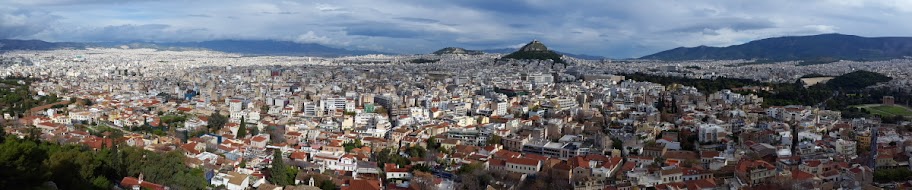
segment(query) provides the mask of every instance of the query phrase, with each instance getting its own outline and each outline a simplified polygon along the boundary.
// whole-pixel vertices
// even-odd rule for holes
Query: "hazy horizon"
[[[890,36],[912,36],[912,25],[905,24],[912,15],[912,2],[900,1],[734,1],[647,1],[625,2],[577,1],[412,1],[315,1],[301,2],[279,1],[200,1],[188,2],[168,0],[149,1],[135,0],[122,1],[108,0],[13,0],[0,3],[0,38],[19,39],[32,39],[63,42],[133,41],[180,42],[230,39],[245,40],[277,40],[320,44],[339,48],[371,50],[395,53],[427,53],[445,47],[461,47],[469,49],[495,49],[521,46],[534,38],[540,40],[551,48],[571,53],[621,58],[637,57],[677,47],[710,46],[728,46],[768,37],[838,33],[871,37]]]

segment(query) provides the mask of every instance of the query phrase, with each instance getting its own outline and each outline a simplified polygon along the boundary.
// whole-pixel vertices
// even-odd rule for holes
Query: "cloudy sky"
[[[534,39],[542,41],[551,48],[567,52],[606,56],[616,58],[637,57],[680,46],[725,46],[773,36],[839,33],[867,36],[912,36],[912,1],[902,0],[638,0],[631,1],[591,0],[413,0],[390,1],[370,0],[278,0],[1,0],[0,5],[0,38],[87,42],[100,41],[196,41],[218,39],[271,39],[323,44],[334,47],[376,50],[399,53],[425,53],[449,46],[483,49],[515,47]]]

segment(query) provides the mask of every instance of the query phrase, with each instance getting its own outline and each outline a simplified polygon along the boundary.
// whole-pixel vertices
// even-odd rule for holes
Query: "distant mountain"
[[[548,49],[544,44],[537,40],[533,40],[533,41],[525,45],[518,50],[502,57],[508,59],[528,59],[547,60],[551,60],[555,63],[563,63],[562,55]]]
[[[255,55],[292,55],[315,56],[324,56],[328,57],[373,54],[389,54],[381,52],[360,50],[352,50],[330,47],[318,44],[308,43],[299,43],[287,41],[263,40],[216,40],[212,41],[192,42],[160,43],[153,43],[161,47],[197,48],[232,53]]]
[[[59,42],[49,42],[38,40],[26,40],[4,39],[0,39],[0,52],[4,51],[21,50],[43,50],[66,49],[82,49],[86,47],[86,44],[81,43]]]
[[[900,58],[907,56],[912,56],[912,37],[864,37],[840,34],[820,34],[822,35],[777,37],[752,41],[744,44],[725,47],[713,47],[701,46],[689,48],[681,47],[642,57],[639,59],[676,60],[687,60],[710,59],[722,60],[751,59],[780,61],[787,60],[810,60],[814,61],[825,60],[878,60]]]
[[[323,45],[308,43],[299,43],[287,41],[263,40],[220,40],[196,42],[170,42],[166,43],[144,42],[109,42],[87,43],[76,43],[66,42],[56,43],[37,40],[0,40],[0,51],[19,50],[43,50],[66,49],[80,49],[88,47],[118,47],[125,46],[133,48],[148,48],[172,50],[189,50],[202,49],[232,53],[252,55],[292,55],[332,57],[341,56],[375,54],[390,54],[382,52],[359,50],[351,50],[339,48],[328,47]]]
[[[477,50],[467,50],[463,48],[455,47],[447,47],[434,52],[433,53],[433,54],[440,55],[448,54],[467,55],[477,55],[484,54],[484,52]]]

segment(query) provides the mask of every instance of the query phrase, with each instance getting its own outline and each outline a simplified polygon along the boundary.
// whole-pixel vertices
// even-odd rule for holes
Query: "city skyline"
[[[36,189],[399,190],[495,190],[537,189],[610,190],[648,189],[667,190],[790,189],[912,189],[912,82],[912,25],[905,23],[912,14],[912,4],[901,1],[669,1],[649,0],[630,2],[566,1],[387,1],[97,0],[9,0],[0,2],[0,189]]]
[[[874,37],[883,36],[909,36],[910,26],[902,24],[912,13],[912,3],[897,1],[818,1],[806,2],[772,1],[767,2],[659,1],[620,2],[574,1],[570,2],[506,1],[489,2],[485,1],[396,1],[392,2],[346,1],[289,2],[285,1],[245,2],[200,1],[189,3],[170,1],[16,1],[0,2],[0,38],[87,42],[110,41],[157,41],[164,42],[230,39],[266,39],[313,43],[335,47],[381,51],[395,53],[426,53],[445,47],[453,46],[474,49],[516,48],[532,39],[540,39],[559,51],[619,58],[637,57],[676,47],[711,46],[728,46],[769,37],[837,33]]]

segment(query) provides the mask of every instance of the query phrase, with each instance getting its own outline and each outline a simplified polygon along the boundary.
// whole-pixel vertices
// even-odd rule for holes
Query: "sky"
[[[168,42],[198,41],[224,39],[279,40],[321,44],[333,47],[381,51],[395,53],[428,53],[444,47],[462,47],[470,49],[492,49],[516,47],[536,39],[559,51],[619,58],[638,57],[677,47],[710,46],[730,46],[768,37],[840,33],[872,37],[885,36],[912,36],[912,1],[908,0],[590,0],[406,0],[392,1],[370,0],[71,0],[1,0],[0,5],[0,39],[35,39],[58,42],[143,41]]]

